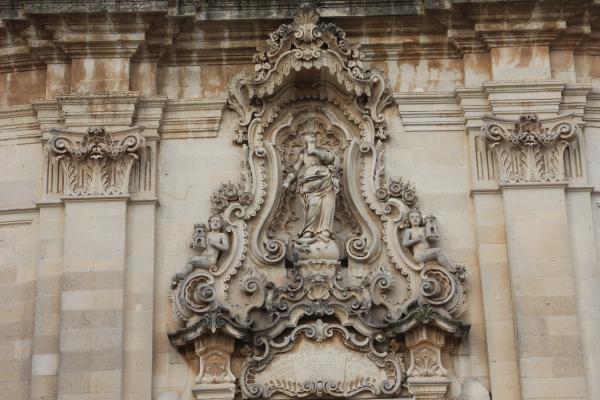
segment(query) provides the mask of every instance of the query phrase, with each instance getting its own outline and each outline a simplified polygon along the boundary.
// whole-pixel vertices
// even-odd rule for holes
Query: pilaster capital
[[[49,154],[59,163],[64,175],[64,187],[63,192],[65,196],[83,197],[120,196],[129,194],[129,177],[134,163],[139,157],[140,150],[144,144],[144,137],[140,135],[142,127],[134,127],[118,131],[108,132],[103,128],[90,128],[84,131],[61,129],[50,129],[51,138],[48,143]]]
[[[536,114],[523,114],[517,120],[503,119],[492,116],[483,117],[484,124],[481,129],[481,135],[492,151],[496,159],[501,184],[512,183],[519,183],[560,182],[566,180],[563,156],[565,148],[576,139],[579,129],[572,115],[566,115],[542,121]]]

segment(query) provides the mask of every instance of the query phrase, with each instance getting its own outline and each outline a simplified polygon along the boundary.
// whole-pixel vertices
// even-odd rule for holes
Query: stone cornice
[[[144,136],[150,140],[155,140],[159,138],[158,130],[163,120],[168,100],[166,96],[155,96],[151,97],[141,97],[137,105],[134,118],[134,125],[145,126]]]
[[[464,131],[465,123],[464,115],[457,102],[456,94],[453,92],[411,93],[394,93],[393,97],[398,107],[402,122],[406,132],[431,131]]]
[[[90,15],[69,14],[62,16],[45,17],[41,20],[44,29],[52,34],[53,39],[65,52],[71,59],[80,58],[130,58],[145,40],[145,33],[156,16],[146,14],[133,18],[126,14],[106,14]]]
[[[426,37],[420,36],[409,36],[396,38],[396,41],[391,43],[367,44],[361,45],[361,50],[365,53],[365,61],[387,60],[385,61],[398,60],[430,59],[445,58],[443,59],[455,58],[461,58],[462,54],[450,40],[444,35],[431,35]]]
[[[487,100],[485,92],[479,85],[475,87],[462,87],[455,90],[458,102],[462,109],[466,120],[467,128],[477,127],[481,127],[481,118],[485,115],[491,113],[491,108]]]
[[[584,54],[594,56],[600,55],[600,31],[594,30],[582,40],[573,53],[580,55]]]
[[[130,12],[134,13],[145,12],[154,12],[167,11],[169,4],[169,0],[146,0],[142,1],[136,0],[105,0],[101,1],[93,0],[54,0],[50,1],[28,0],[21,0],[19,6],[23,13],[30,14],[42,14],[46,15],[51,14],[82,13],[109,12]],[[178,0],[179,3],[192,3],[189,0],[185,1]]]
[[[488,47],[501,47],[537,45],[548,46],[553,43],[560,33],[566,30],[567,26],[566,21],[562,20],[556,20],[554,21],[534,21],[519,23],[515,23],[511,21],[478,23],[475,24],[475,31],[480,34]]]
[[[513,118],[526,111],[535,112],[545,117],[549,117],[557,114],[559,110],[559,106],[562,100],[562,92],[567,84],[565,81],[555,80],[534,80],[530,81],[489,81],[482,84],[493,113],[502,116]]]
[[[448,29],[447,36],[462,53],[475,53],[488,52],[489,48],[483,40],[480,34],[473,29],[468,28],[464,29]]]
[[[40,125],[36,117],[36,113],[32,106],[15,106],[17,107],[0,108],[0,141],[12,140],[16,140],[23,143],[26,142],[38,142],[41,135]]]
[[[147,31],[145,40],[138,48],[131,61],[136,63],[147,62],[158,62],[166,51],[172,46],[174,38],[179,34],[182,25],[185,21],[185,18],[179,17],[169,17],[163,16],[154,20],[152,27]]]
[[[587,99],[588,94],[592,89],[591,81],[585,83],[567,84],[563,92],[563,98],[560,107],[560,114],[571,113],[580,119],[583,119],[585,108],[588,102]]]
[[[68,94],[57,96],[57,102],[60,106],[65,125],[71,127],[106,126],[130,126],[140,97],[138,92],[112,92],[110,93],[90,94],[86,95]]]
[[[27,0],[15,7],[16,13],[4,13],[5,20],[0,20],[0,31],[15,23],[23,40],[0,47],[0,72],[44,69],[44,63],[69,63],[71,58],[131,58],[131,62],[158,62],[163,66],[197,65],[251,64],[256,44],[283,19],[289,17],[297,7],[297,1],[247,1],[240,10],[234,0],[219,2],[180,0],[170,3],[165,0],[147,1],[103,1],[101,5],[93,1],[75,1],[37,2]],[[594,24],[583,15],[586,9],[583,2],[576,1],[560,4],[545,2],[534,7],[532,2],[476,2],[449,0],[438,2],[398,2],[393,0],[359,1],[339,0],[324,0],[319,6],[323,16],[336,23],[347,32],[348,38],[367,37],[375,39],[363,41],[362,46],[366,61],[434,59],[451,59],[475,52],[488,52],[491,47],[547,45],[553,50],[575,50],[576,54],[600,55],[600,33],[594,31]],[[510,22],[506,19],[507,11],[511,16]],[[85,24],[78,23],[77,19],[86,20]]]
[[[199,0],[198,20],[238,20],[259,18],[264,19],[285,19],[292,18],[298,7],[298,2],[294,0],[250,0],[244,3],[244,7],[239,7],[236,0],[226,0],[217,2],[206,0]],[[322,17],[356,16],[360,17],[375,16],[404,15],[422,15],[429,8],[436,8],[418,1],[376,0],[353,0],[350,7],[349,1],[341,0],[323,0],[318,3]]]
[[[586,124],[586,126],[590,126],[600,128],[600,90],[592,89],[587,95],[587,100],[586,104],[584,108],[583,120]]]
[[[161,139],[197,137],[216,137],[222,112],[226,104],[226,99],[217,98],[215,99],[198,99],[170,100],[167,104],[162,123],[159,129]]]
[[[590,25],[583,24],[581,25],[569,26],[559,35],[556,38],[551,44],[551,50],[573,50],[591,33],[591,29]]]
[[[6,73],[20,71],[38,70],[45,68],[44,64],[33,54],[25,40],[18,35],[18,31],[26,24],[22,22],[17,23],[0,20],[0,73]]]
[[[62,117],[62,113],[59,104],[54,100],[40,100],[32,103],[32,107],[37,114],[37,118],[39,122],[40,127],[43,132],[47,132],[51,128],[61,125],[64,121]]]

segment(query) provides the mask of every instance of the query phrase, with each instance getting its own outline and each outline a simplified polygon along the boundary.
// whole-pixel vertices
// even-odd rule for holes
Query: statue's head
[[[408,214],[408,220],[411,226],[413,227],[417,227],[422,225],[423,224],[423,220],[421,212],[417,209],[412,209]]]
[[[314,132],[309,131],[304,134],[304,139],[307,145],[312,144],[316,144],[317,140],[316,136]]]
[[[224,223],[222,217],[219,215],[212,215],[209,219],[208,221],[211,231],[221,231],[223,227]]]

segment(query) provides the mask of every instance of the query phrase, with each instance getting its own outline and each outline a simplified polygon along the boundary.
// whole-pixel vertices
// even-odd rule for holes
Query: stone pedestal
[[[414,395],[416,400],[439,400],[443,399],[450,382],[447,376],[447,371],[443,366],[441,360],[441,353],[446,341],[444,332],[434,327],[423,324],[412,329],[406,333],[405,340],[406,346],[409,350],[410,354],[410,363],[407,373],[408,378],[407,383],[410,393]]]
[[[438,377],[411,377],[407,379],[407,385],[410,393],[414,396],[415,400],[443,400],[451,381],[446,378]]]
[[[234,349],[234,338],[223,334],[205,334],[196,341],[196,347],[195,351],[198,357],[199,363],[199,373],[196,379],[196,384],[192,389],[194,396],[198,399],[233,399],[235,392],[235,377],[231,371],[230,364],[231,355]]]
[[[235,390],[235,383],[222,383],[220,384],[201,384],[197,385],[192,388],[192,392],[196,400],[229,400],[234,398]]]

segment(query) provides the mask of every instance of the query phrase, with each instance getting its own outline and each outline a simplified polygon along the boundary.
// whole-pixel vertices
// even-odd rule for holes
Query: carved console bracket
[[[409,311],[408,317],[390,325],[390,333],[395,336],[404,333],[405,345],[409,352],[410,363],[407,372],[407,387],[411,395],[417,400],[443,400],[451,382],[448,376],[448,372],[442,361],[442,353],[451,350],[455,341],[459,340],[468,333],[469,327],[459,321],[453,321],[442,318],[430,305],[426,304],[415,307]]]
[[[211,195],[211,215],[206,223],[195,223],[191,246],[196,253],[172,279],[170,297],[179,328],[169,334],[170,341],[192,364],[198,362],[200,372],[193,393],[197,398],[244,399],[291,398],[395,398],[412,395],[417,399],[442,398],[450,382],[447,365],[442,365],[442,354],[448,354],[453,343],[466,335],[469,328],[458,319],[467,307],[466,267],[452,262],[440,245],[438,219],[422,214],[414,185],[401,177],[388,176],[385,169],[384,150],[388,134],[382,112],[392,101],[385,76],[365,67],[361,50],[347,42],[344,32],[331,23],[322,22],[313,6],[303,5],[291,23],[279,26],[256,57],[255,75],[241,74],[233,79],[227,104],[239,115],[233,141],[241,146],[240,182],[221,184]]]
[[[234,339],[229,336],[221,334],[204,334],[195,341],[195,352],[198,357],[199,363],[199,373],[196,379],[196,384],[192,389],[194,396],[198,399],[229,399],[233,398],[235,391],[235,377],[231,371],[231,358],[234,348]]]
[[[536,114],[527,114],[519,117],[518,121],[487,117],[482,118],[484,123],[481,129],[481,135],[495,155],[499,171],[500,183],[560,182],[565,180],[565,166],[563,155],[569,143],[575,140],[578,132],[578,127],[572,115],[565,115],[541,121]]]
[[[90,128],[85,131],[62,129],[50,129],[51,138],[48,142],[49,155],[58,162],[63,173],[63,195],[68,196],[125,196],[129,194],[129,181],[132,168],[135,162],[139,157],[140,149],[144,146],[145,140],[141,133],[143,127],[134,127],[108,132],[103,128]]]

